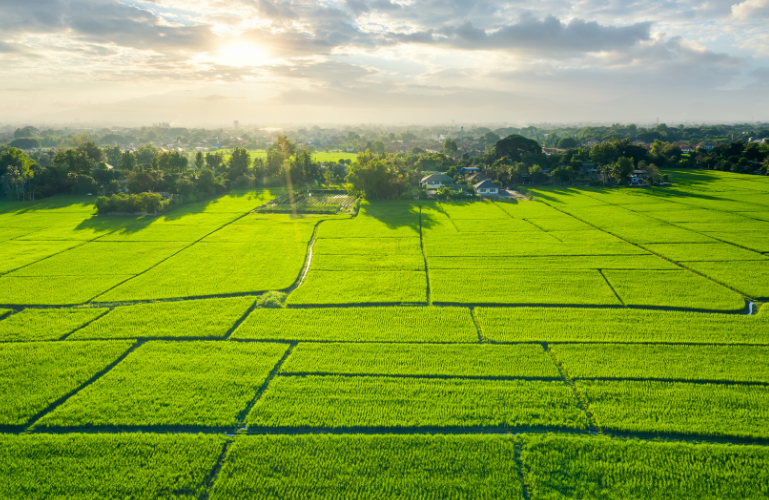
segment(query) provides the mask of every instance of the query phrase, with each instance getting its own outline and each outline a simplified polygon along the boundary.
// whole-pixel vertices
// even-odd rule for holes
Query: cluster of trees
[[[97,197],[95,202],[98,212],[102,214],[109,213],[156,213],[162,211],[168,202],[164,202],[161,195],[154,193],[148,193],[132,194],[120,193],[110,196],[101,196]]]

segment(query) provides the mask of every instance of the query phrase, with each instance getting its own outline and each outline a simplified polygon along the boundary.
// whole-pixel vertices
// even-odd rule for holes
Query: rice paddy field
[[[674,185],[662,188],[532,188],[533,199],[510,202],[363,201],[357,214],[265,213],[256,210],[286,193],[282,190],[234,192],[215,200],[178,207],[158,217],[96,216],[91,198],[64,196],[23,203],[0,203],[0,498],[169,498],[210,499],[283,498],[724,499],[769,497],[769,326],[769,210],[769,178],[708,171],[669,171]]]

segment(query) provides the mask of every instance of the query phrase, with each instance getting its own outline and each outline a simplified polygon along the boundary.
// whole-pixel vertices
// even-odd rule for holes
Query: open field
[[[769,494],[769,304],[769,246],[769,179],[714,172],[673,172],[673,187],[640,189],[555,187],[530,189],[536,199],[508,202],[363,201],[358,215],[268,214],[253,212],[282,191],[235,192],[212,201],[182,206],[159,217],[95,216],[91,198],[57,197],[33,203],[0,203],[0,497],[7,498],[525,498],[766,498]]]

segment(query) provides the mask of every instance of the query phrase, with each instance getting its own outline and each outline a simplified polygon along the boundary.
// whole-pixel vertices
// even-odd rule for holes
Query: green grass
[[[61,343],[38,342],[34,343],[12,343],[0,344],[0,393],[3,403],[0,407],[0,426],[23,426],[33,417],[64,396],[77,388],[121,356],[130,346],[131,342],[95,342]]]
[[[290,294],[288,300],[288,304],[317,304],[324,305],[377,303],[423,303],[427,301],[425,272],[412,271],[391,271],[387,272],[369,271],[348,272],[344,271],[327,271],[315,270],[311,268],[304,282]]]
[[[0,227],[0,242],[4,242],[9,241],[21,236],[28,234],[32,232],[37,229],[25,227]],[[0,221],[4,220],[0,216]]]
[[[277,376],[247,417],[247,425],[267,428],[282,427],[311,428],[417,428],[454,427],[473,428],[478,427],[501,428],[562,427],[574,429],[587,429],[587,420],[583,411],[579,409],[573,392],[564,382],[471,380],[467,379],[416,379],[381,377],[308,376],[304,377]]]
[[[424,258],[421,254],[411,253],[405,254],[396,254],[372,256],[364,255],[331,255],[327,254],[313,255],[311,265],[312,269],[318,271],[417,271],[425,272]]]
[[[8,276],[81,276],[104,275],[123,275],[138,274],[182,249],[187,243],[170,242],[158,243],[136,242],[110,243],[92,242],[61,253],[13,272]]]
[[[218,230],[205,238],[205,242],[212,243],[217,242],[249,243],[257,241],[266,242],[275,239],[287,238],[300,241],[306,241],[308,231],[311,235],[319,219],[294,219],[289,216],[277,216],[281,218],[261,218],[257,216],[249,216],[238,220]]]
[[[236,425],[239,413],[245,409],[285,351],[287,346],[280,344],[205,342],[169,342],[155,341],[140,346],[115,368],[38,422],[39,428],[153,426],[230,427]]]
[[[317,239],[313,248],[313,253],[319,255],[368,255],[372,256],[387,255],[402,255],[407,254],[418,255],[422,255],[421,251],[420,240],[417,238],[340,238],[336,239]]]
[[[515,219],[508,217],[503,214],[504,218],[475,220],[477,219],[459,219],[453,220],[453,223],[459,233],[484,233],[489,232],[506,234],[499,234],[489,235],[490,239],[500,237],[505,238],[514,237],[525,238],[527,232],[539,232],[543,230],[527,221]]]
[[[599,272],[594,270],[571,270],[558,272],[550,271],[480,269],[467,272],[456,270],[430,268],[431,299],[437,303],[500,304],[532,304],[621,305]]]
[[[504,257],[471,258],[453,257],[429,257],[428,262],[430,270],[437,269],[447,269],[466,273],[478,272],[477,270],[487,271],[491,269],[496,270],[552,271],[567,272],[571,270],[602,269],[681,269],[674,264],[655,255],[631,255],[629,256],[576,256],[556,257],[552,256],[544,257],[533,256],[508,258]],[[317,257],[313,257],[313,266]]]
[[[523,499],[523,488],[515,473],[514,440],[500,436],[463,436],[441,435],[408,436],[386,435],[338,435],[266,436],[241,437],[233,444],[212,492],[211,499],[284,498],[321,499],[340,498],[404,498]]]
[[[769,438],[769,386],[747,385],[701,384],[680,382],[628,381],[598,381],[576,380],[577,388],[589,403],[589,407],[601,428],[607,430],[652,433],[713,436],[726,436],[746,438]]]
[[[68,276],[0,277],[0,304],[17,305],[72,305],[83,304],[133,276],[129,275],[93,275],[91,276]]]
[[[193,223],[189,224],[137,223],[128,225],[124,229],[116,231],[97,240],[99,242],[184,242],[191,243],[204,237],[218,228],[227,222],[222,222],[221,224],[211,225],[205,224],[201,225],[197,225]]]
[[[664,311],[658,310],[563,308],[483,308],[474,310],[483,334],[491,341],[506,342],[628,342],[633,343],[658,342],[682,344],[693,343],[769,344],[769,308],[762,308],[758,315],[751,316],[732,314]]]
[[[469,309],[449,307],[348,307],[342,308],[275,309],[255,309],[231,336],[235,339],[358,342],[478,342],[478,336]]]
[[[31,341],[56,340],[102,315],[108,309],[102,308],[63,309],[26,309],[5,319],[0,322],[0,341]]]
[[[380,218],[362,215],[350,220],[326,221],[319,227],[318,238],[420,238],[418,217],[396,218],[392,217]]]
[[[489,201],[482,200],[480,201],[471,201],[467,202],[459,201],[440,202],[440,209],[452,219],[457,220],[461,219],[488,220],[500,219],[501,220],[509,220],[510,218],[504,210],[500,209],[499,205]]]
[[[428,345],[366,344],[302,343],[297,346],[281,368],[281,373],[324,374],[417,375],[493,377],[560,378],[559,371],[540,345]]]
[[[527,232],[525,237],[510,236],[504,235],[500,237],[471,233],[463,233],[459,236],[440,230],[439,234],[429,231],[425,232],[424,245],[428,258],[437,256],[456,257],[475,257],[482,258],[498,256],[503,257],[536,256],[558,256],[643,255],[649,252],[600,231],[591,231]]]
[[[523,440],[522,459],[527,471],[530,499],[558,499],[655,500],[746,499],[766,498],[769,494],[769,448],[762,446],[711,444],[697,444],[681,442],[653,442],[625,439],[615,439],[599,436],[583,437],[579,436],[527,435]]]
[[[651,244],[707,243],[716,243],[716,240],[707,235],[681,228],[660,223],[651,220],[639,225],[629,225],[622,223],[615,225],[610,225],[602,224],[603,228],[613,234],[633,243],[645,246]]]
[[[683,265],[707,276],[714,280],[724,284],[753,298],[769,298],[769,262],[761,261],[759,262],[685,262]]]
[[[590,225],[573,218],[569,217],[567,218],[543,218],[539,219],[533,218],[526,218],[525,221],[544,231],[597,231],[594,227]]]
[[[498,207],[511,216],[518,219],[523,219],[534,218],[541,219],[545,218],[552,219],[565,219],[570,217],[542,202],[524,200],[519,201],[501,202],[494,202]]]
[[[222,338],[255,301],[255,297],[239,297],[235,298],[153,303],[121,307],[117,307],[103,317],[73,334],[70,339],[160,338]]]
[[[654,271],[634,270],[630,271],[618,270],[605,270],[604,274],[611,285],[626,305],[686,308],[696,309],[730,311],[738,311],[745,308],[745,302],[742,296],[716,283],[688,271],[666,271],[658,270]]]
[[[194,499],[204,492],[208,475],[213,468],[224,444],[224,437],[215,435],[91,434],[71,434],[51,435],[0,435],[0,481],[3,499],[65,499],[126,498],[136,499],[177,498]]]
[[[74,247],[80,244],[79,242],[64,241],[62,242],[50,242],[8,241],[3,243],[0,249],[0,274],[10,272],[41,260]]]
[[[308,242],[312,233],[312,227],[305,227],[299,234],[286,230],[274,239],[239,243],[213,243],[201,242],[191,246],[136,278],[97,298],[101,302],[186,297],[201,297],[221,294],[248,293],[287,288],[296,280],[304,262]]]
[[[764,361],[769,358],[769,347],[743,346],[698,346],[591,344],[550,345],[553,352],[563,365],[570,377],[574,378],[663,379],[756,382],[769,382],[769,367]]]

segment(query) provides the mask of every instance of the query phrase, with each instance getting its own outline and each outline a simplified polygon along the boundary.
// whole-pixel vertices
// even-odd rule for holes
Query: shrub
[[[133,213],[139,212],[154,213],[162,210],[168,204],[163,202],[161,195],[153,193],[143,193],[131,195],[120,193],[109,197],[101,196],[96,199],[96,206],[99,214],[114,212]]]
[[[283,308],[287,297],[287,294],[280,292],[274,291],[270,291],[260,296],[257,302],[257,307],[266,308]]]

